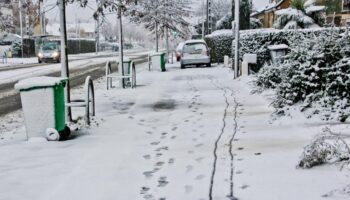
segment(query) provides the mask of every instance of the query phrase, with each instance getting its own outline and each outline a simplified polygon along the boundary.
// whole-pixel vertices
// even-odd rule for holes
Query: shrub
[[[273,65],[266,65],[258,72],[256,85],[262,88],[271,88],[276,89],[276,94],[277,98],[274,100],[273,105],[277,110],[277,114],[286,114],[288,107],[300,103],[301,111],[305,111],[310,116],[318,113],[325,120],[335,120],[344,121],[348,118],[350,111],[350,78],[348,74],[350,74],[350,46],[348,37],[328,32],[324,32],[315,38],[307,38],[303,35],[299,38],[303,40],[298,46],[292,44],[290,53],[285,58],[284,62],[277,67]]]
[[[251,53],[257,54],[258,61],[257,66],[264,66],[264,63],[270,60],[271,58],[268,48],[269,45],[282,44],[286,44],[292,49],[296,48],[306,40],[318,37],[328,39],[333,34],[338,35],[346,30],[343,28],[323,28],[321,29],[313,29],[291,30],[263,29],[240,31],[240,60],[242,60],[244,54]],[[235,43],[233,39],[231,54],[232,58],[234,58]],[[256,71],[260,70],[258,68]]]
[[[232,30],[220,30],[212,33],[212,34],[205,37],[205,40],[211,50],[210,51],[212,62],[223,62],[225,54],[226,55],[231,56],[231,46],[233,39],[233,34]]]

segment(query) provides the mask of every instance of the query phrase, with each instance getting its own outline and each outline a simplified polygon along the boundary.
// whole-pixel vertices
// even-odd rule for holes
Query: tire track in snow
[[[220,133],[216,141],[215,142],[214,150],[213,151],[214,157],[213,168],[211,176],[210,188],[209,193],[209,200],[213,200],[213,194],[214,180],[216,172],[217,165],[218,155],[217,156],[218,145],[223,135],[224,135],[227,123],[226,124],[228,110],[230,106],[230,104],[228,100],[228,91],[230,91],[230,95],[233,99],[235,104],[234,109],[234,117],[233,121],[234,129],[229,141],[228,146],[229,144],[230,166],[230,193],[227,197],[232,200],[236,200],[238,199],[234,197],[234,183],[233,179],[234,173],[234,164],[233,143],[234,139],[237,132],[238,123],[237,122],[237,110],[239,105],[235,97],[234,96],[234,91],[228,87],[225,87],[216,80],[216,84],[213,79],[210,78],[211,83],[217,88],[223,91],[223,97],[225,98],[226,108],[225,106],[222,122],[223,120],[223,125]]]

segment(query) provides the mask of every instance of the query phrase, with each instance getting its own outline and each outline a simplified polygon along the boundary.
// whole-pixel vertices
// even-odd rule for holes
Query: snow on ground
[[[115,88],[106,92],[104,79],[95,82],[97,90],[97,115],[91,128],[84,128],[74,133],[74,138],[63,142],[29,142],[23,141],[24,130],[19,111],[0,120],[2,126],[11,127],[16,130],[2,135],[0,150],[0,199],[12,200],[23,199],[47,200],[66,199],[104,200],[113,199],[182,199],[187,200],[198,199],[228,199],[231,193],[239,199],[285,200],[306,199],[314,200],[323,199],[322,195],[349,184],[348,170],[340,171],[337,165],[326,165],[307,170],[295,168],[303,148],[325,124],[319,123],[311,123],[299,118],[271,121],[270,114],[274,111],[268,106],[269,102],[262,96],[252,95],[248,77],[234,81],[232,71],[218,66],[211,68],[190,68],[181,70],[177,64],[168,66],[168,72],[153,71],[149,72],[146,65],[138,66],[138,86],[135,90]],[[329,199],[349,199],[337,192],[337,197],[330,195]],[[82,94],[82,90],[74,90],[73,96]]]

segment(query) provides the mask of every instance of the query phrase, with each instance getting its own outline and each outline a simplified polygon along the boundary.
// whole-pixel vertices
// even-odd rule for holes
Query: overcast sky
[[[93,17],[92,19],[93,10],[96,6],[96,1],[88,1],[90,2],[86,8],[84,9],[75,4],[69,5],[67,8],[67,21],[71,23],[75,23],[75,19],[87,20],[92,21]],[[56,6],[54,9],[51,9],[54,5],[57,0],[47,0],[45,1],[46,9],[44,10],[50,10],[46,15],[49,19],[58,21],[59,20],[58,9]],[[263,7],[268,4],[269,0],[253,0],[253,4],[255,8],[258,8]],[[111,16],[107,18],[109,21],[113,22],[114,20],[113,16]],[[230,1],[232,0],[227,0]]]

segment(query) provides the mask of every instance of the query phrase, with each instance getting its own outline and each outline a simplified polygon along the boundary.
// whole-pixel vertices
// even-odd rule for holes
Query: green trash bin
[[[131,72],[130,72],[132,60],[126,57],[123,60],[123,72],[122,76],[126,76],[130,75]],[[130,85],[130,80],[131,82],[130,78],[123,78],[123,88],[125,88],[129,83]]]
[[[159,53],[155,53],[151,55],[151,58],[152,68],[159,69],[163,72],[166,71],[166,67],[165,66],[166,62],[165,57],[166,53],[158,52]]]
[[[70,132],[69,128],[65,124],[65,93],[64,89],[68,80],[55,77],[35,77],[22,80],[15,85],[15,89],[20,92],[22,107],[24,114],[26,131],[28,139],[34,137],[45,137],[49,140],[58,140],[69,136]]]

